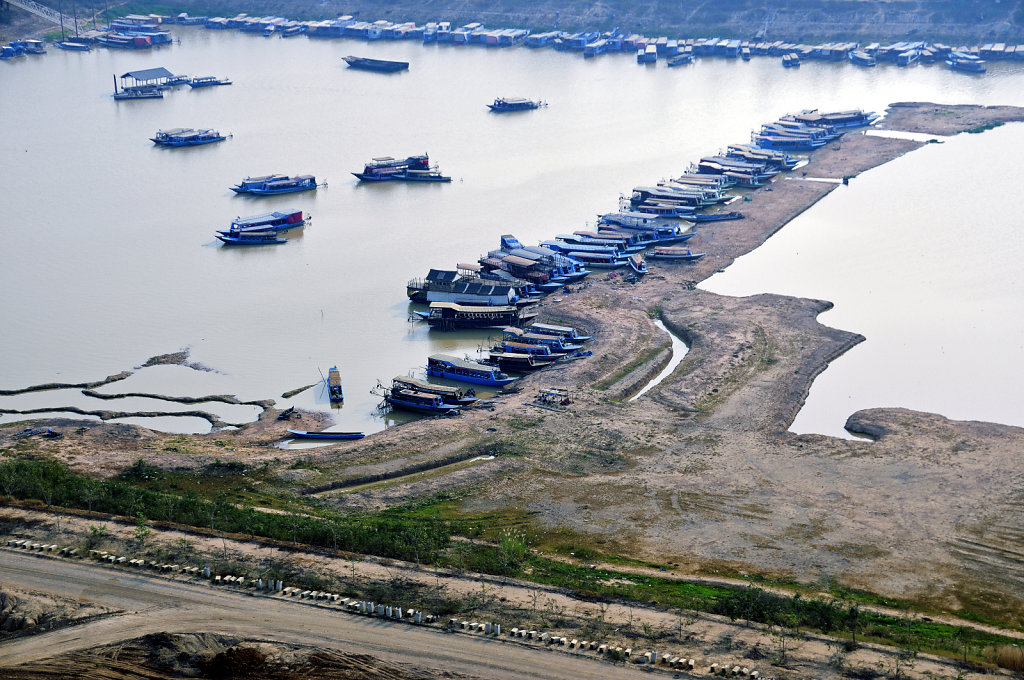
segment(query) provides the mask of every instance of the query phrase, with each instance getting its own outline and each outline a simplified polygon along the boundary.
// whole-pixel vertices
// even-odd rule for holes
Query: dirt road
[[[79,562],[72,563],[0,551],[0,581],[6,586],[85,600],[126,613],[34,636],[19,638],[0,645],[0,669],[156,632],[198,632],[215,630],[221,633],[369,654],[387,661],[405,662],[494,679],[548,678],[552,679],[648,677],[638,670],[548,648],[542,649],[460,633],[443,634],[433,629],[351,615],[333,609],[282,598],[257,596],[115,571]]]

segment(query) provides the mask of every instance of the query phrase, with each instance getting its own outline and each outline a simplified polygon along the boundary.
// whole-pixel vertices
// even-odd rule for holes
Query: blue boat
[[[296,438],[309,439],[336,440],[346,440],[359,439],[365,436],[363,432],[353,432],[307,431],[288,429],[287,432]]]
[[[191,79],[188,83],[192,88],[199,88],[224,85],[231,85],[232,83],[228,78],[219,78],[212,76],[203,76],[201,77],[196,77]]]
[[[178,128],[164,131],[158,131],[151,141],[160,146],[171,147],[180,147],[200,145],[222,141],[227,138],[217,131],[210,129],[203,129],[199,130],[188,128]]]
[[[67,41],[62,41],[55,43],[58,48],[71,51],[91,51],[91,47],[89,44]]]
[[[479,401],[474,388],[463,389],[453,386],[435,384],[404,376],[396,376],[393,380],[391,389],[408,390],[421,393],[437,395],[441,397],[443,403],[453,407],[467,406]]]
[[[686,219],[698,223],[705,222],[726,221],[744,219],[745,216],[741,213],[733,211],[722,213],[696,214],[692,215]]]
[[[559,337],[578,342],[585,342],[591,340],[593,336],[582,335],[576,328],[564,326],[540,323],[533,323],[526,330],[531,333]]]
[[[509,376],[500,371],[497,367],[474,361],[466,360],[450,355],[439,354],[428,357],[427,374],[433,376],[470,383],[494,386],[504,386],[518,379]]]
[[[384,60],[351,56],[343,57],[349,68],[379,72],[392,73],[409,69],[409,62]]]
[[[503,331],[503,340],[514,342],[548,346],[554,351],[566,353],[582,350],[583,345],[579,343],[569,342],[570,338],[564,336],[511,327],[506,327]]]
[[[287,240],[278,236],[276,231],[272,230],[262,230],[258,231],[250,230],[241,230],[232,232],[218,232],[214,235],[226,245],[246,245],[244,246],[257,245],[282,244]]]
[[[233,220],[228,231],[219,233],[260,230],[284,231],[303,226],[306,221],[301,210],[292,210],[288,211],[277,211],[243,218],[239,217]]]
[[[707,253],[694,253],[688,248],[658,247],[646,254],[648,259],[683,261],[695,261],[705,256]]]
[[[351,173],[362,181],[374,182],[391,181],[432,182],[451,182],[451,177],[442,175],[436,165],[431,165],[427,154],[397,159],[389,156],[375,158],[365,164],[362,173]]]
[[[524,98],[496,98],[493,103],[487,105],[492,112],[499,113],[532,110],[539,108],[544,105],[544,102],[532,100]]]
[[[248,194],[262,196],[315,190],[318,186],[315,177],[311,175],[303,175],[291,177],[284,175],[270,175],[257,177],[247,177],[238,184],[230,189],[239,194]]]

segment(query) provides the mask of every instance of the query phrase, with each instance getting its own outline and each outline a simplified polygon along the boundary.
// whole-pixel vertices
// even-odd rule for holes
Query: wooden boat
[[[331,366],[328,372],[327,384],[329,401],[332,403],[339,403],[344,401],[342,386],[339,369],[335,366]]]
[[[161,99],[165,96],[161,88],[155,87],[127,87],[114,93],[113,97],[116,101],[131,100],[154,99]]]
[[[725,221],[743,219],[745,217],[742,213],[731,211],[732,212],[720,213],[698,214],[691,215],[687,219],[694,222],[704,222]]]
[[[160,146],[175,148],[200,145],[222,141],[227,138],[217,131],[210,129],[177,128],[169,130],[157,132],[151,141]]]
[[[244,218],[238,217],[232,221],[229,230],[220,233],[232,233],[240,231],[259,231],[272,230],[276,232],[285,231],[303,226],[306,221],[301,210],[287,210],[256,215]]]
[[[350,55],[342,58],[350,68],[380,72],[391,73],[406,70],[410,67],[408,62],[373,59],[353,56]]]
[[[393,377],[392,389],[410,390],[427,394],[437,394],[445,404],[458,407],[470,405],[479,401],[473,388],[463,390],[455,386],[439,385],[403,376]]]
[[[385,392],[384,396],[385,402],[394,408],[419,413],[434,415],[449,415],[458,414],[459,407],[445,402],[441,395],[409,389],[392,387]]]
[[[311,175],[303,175],[291,177],[284,175],[270,175],[257,177],[248,177],[244,179],[237,185],[230,188],[237,194],[247,194],[260,196],[299,192],[314,190],[318,187],[315,177]]]
[[[513,326],[535,316],[536,310],[515,305],[494,306],[484,305],[466,305],[450,302],[432,302],[426,320],[431,326],[440,330],[451,330],[459,328],[480,328]]]
[[[219,78],[212,76],[193,77],[188,83],[191,88],[198,88],[225,85],[231,85],[233,82],[226,78]]]
[[[593,336],[581,335],[576,328],[564,326],[540,323],[533,323],[527,329],[528,332],[539,334],[556,336],[579,342],[585,342],[591,340]]]
[[[55,43],[58,48],[71,51],[91,51],[91,47],[90,44],[67,41],[62,41]]]
[[[491,350],[489,353],[489,361],[504,371],[521,372],[530,372],[546,368],[555,363],[554,359],[543,359],[534,354],[524,353],[517,353],[499,350]]]
[[[654,249],[647,254],[647,259],[652,259],[682,261],[695,261],[705,256],[707,253],[694,253],[688,248],[682,248],[662,247]]]
[[[545,345],[551,348],[552,351],[567,353],[574,352],[582,349],[584,345],[569,342],[567,338],[563,336],[534,332],[525,331],[522,329],[514,327],[508,327],[503,330],[503,340],[514,342],[538,345]]]
[[[634,254],[628,257],[627,261],[632,271],[639,276],[646,274],[648,270],[645,261],[639,256]]]
[[[504,386],[517,379],[501,372],[497,367],[479,362],[462,359],[449,355],[440,354],[428,356],[427,375],[459,381],[492,386]]]
[[[287,240],[278,236],[276,230],[263,230],[259,231],[251,230],[241,230],[232,232],[219,232],[214,235],[226,245],[256,245],[283,244]]]
[[[431,165],[427,154],[397,159],[389,156],[375,158],[365,164],[362,173],[351,173],[362,181],[376,182],[385,181],[442,182],[450,182],[451,178],[440,173],[436,164]]]
[[[363,432],[355,432],[307,431],[287,429],[287,432],[296,438],[307,439],[338,440],[346,440],[359,439],[365,436]]]

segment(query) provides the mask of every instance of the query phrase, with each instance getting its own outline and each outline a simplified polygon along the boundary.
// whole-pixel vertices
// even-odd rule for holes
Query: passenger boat
[[[705,256],[707,253],[694,253],[688,248],[658,247],[647,253],[646,258],[651,259],[685,261],[695,261]]]
[[[833,112],[820,113],[816,110],[806,110],[798,114],[790,114],[782,117],[782,120],[790,120],[810,126],[818,126],[839,129],[868,126],[874,123],[880,116],[876,113],[859,109]]]
[[[393,387],[384,391],[385,402],[394,408],[419,413],[431,415],[452,415],[458,413],[459,407],[445,402],[441,395],[433,393],[398,387]]]
[[[257,177],[247,177],[238,184],[230,189],[239,194],[248,194],[262,196],[315,190],[317,186],[315,177],[311,175],[303,175],[291,177],[284,175],[270,175]]]
[[[343,58],[350,68],[380,72],[392,73],[409,69],[409,62],[384,60],[359,57],[349,55]]]
[[[227,138],[217,131],[210,129],[203,129],[199,130],[188,128],[178,128],[164,131],[158,131],[151,140],[158,145],[168,147],[176,147],[193,146],[222,141]]]
[[[302,210],[278,211],[243,218],[239,217],[232,221],[228,231],[218,233],[232,233],[240,231],[269,230],[279,232],[303,226],[306,222]]]
[[[431,383],[404,376],[393,377],[392,389],[410,390],[426,394],[434,394],[440,396],[443,403],[457,407],[467,406],[479,401],[473,388],[463,390],[455,386],[441,385]]]
[[[218,232],[214,235],[220,240],[227,245],[256,245],[283,244],[287,240],[278,236],[276,231],[272,230],[263,230],[257,231],[245,230],[230,232]]]
[[[399,159],[391,157],[378,157],[365,164],[362,173],[351,173],[362,181],[376,182],[385,181],[442,182],[450,182],[452,178],[441,174],[436,165],[431,165],[427,154],[423,154]]]
[[[440,354],[428,356],[427,371],[428,375],[460,381],[493,386],[504,386],[517,379],[501,372],[497,367],[479,362],[462,359],[449,355]]]
[[[361,432],[306,431],[299,430],[287,429],[287,432],[296,438],[305,439],[336,440],[350,440],[363,438],[365,435]]]
[[[566,253],[567,256],[578,261],[586,266],[597,269],[616,269],[628,265],[627,258],[623,256],[577,251],[571,251]]]
[[[794,53],[790,53],[782,56],[782,66],[787,68],[800,67],[800,58],[798,54]]]
[[[585,342],[591,340],[594,336],[582,335],[576,328],[572,327],[541,323],[532,323],[526,330],[531,333],[560,337],[578,342]]]
[[[88,44],[69,41],[61,41],[55,43],[58,48],[71,51],[91,51],[91,46]]]
[[[532,110],[536,109],[544,105],[544,102],[532,100],[524,98],[496,98],[493,103],[486,106],[493,112],[499,113]]]
[[[497,366],[503,371],[522,372],[530,372],[549,367],[555,363],[554,359],[547,359],[540,358],[536,355],[527,353],[518,353],[501,350],[491,350],[489,353],[489,362]]]
[[[528,354],[536,356],[546,360],[556,361],[567,356],[568,352],[556,352],[550,346],[546,345],[526,343],[509,340],[503,340],[492,348],[495,351],[500,351],[519,354]]]
[[[985,62],[977,56],[963,52],[951,51],[946,59],[946,63],[951,69],[971,73],[982,73],[986,72]]]
[[[226,85],[231,85],[232,83],[228,78],[219,78],[212,76],[203,76],[201,77],[195,77],[188,81],[188,84],[193,88],[197,88]]]
[[[463,328],[476,328],[501,327],[517,325],[535,316],[537,312],[533,309],[510,306],[465,305],[448,302],[432,302],[426,320],[431,327],[441,330],[451,330]]]
[[[552,351],[567,353],[574,352],[582,349],[583,345],[579,343],[569,342],[569,338],[557,335],[527,331],[514,327],[506,327],[503,331],[503,340],[507,341],[538,345],[544,345],[550,347]]]
[[[329,401],[332,403],[339,403],[344,401],[343,389],[339,369],[335,366],[331,366],[328,372],[328,376],[326,381]]]
[[[877,62],[874,56],[863,50],[855,50],[850,52],[848,56],[850,62],[856,65],[867,67],[872,67],[876,66]]]

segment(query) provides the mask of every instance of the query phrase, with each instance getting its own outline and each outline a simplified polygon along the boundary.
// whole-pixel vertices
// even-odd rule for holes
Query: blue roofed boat
[[[578,342],[585,342],[591,340],[594,336],[582,335],[575,327],[571,327],[542,323],[532,323],[526,330],[530,333],[555,336]]]
[[[531,328],[525,330],[514,327],[505,327],[503,331],[503,340],[507,341],[537,345],[548,346],[552,351],[566,353],[582,350],[584,338],[573,338],[569,336],[559,335],[552,333],[541,332],[540,329],[535,330]]]
[[[216,232],[215,237],[227,245],[243,245],[248,246],[278,244],[286,243],[286,239],[279,236],[276,230],[239,230],[231,232]]]
[[[203,76],[201,77],[194,77],[187,83],[193,88],[199,88],[226,85],[231,85],[233,82],[226,78],[219,78],[212,76]]]
[[[507,376],[496,367],[478,362],[462,359],[450,355],[438,354],[428,357],[427,371],[428,375],[459,381],[492,386],[505,386],[518,378]]]
[[[406,387],[395,384],[391,388],[384,390],[384,401],[393,408],[430,415],[453,415],[459,413],[459,406],[445,402],[443,396],[437,393],[420,391],[411,387]]]
[[[198,130],[190,128],[177,128],[164,131],[158,131],[151,141],[158,145],[168,147],[180,147],[201,145],[221,141],[227,138],[214,129],[204,129]]]
[[[544,102],[522,98],[496,98],[493,103],[486,106],[493,112],[500,113],[533,110],[545,105]]]
[[[339,403],[344,401],[344,397],[340,373],[336,366],[330,367],[326,381],[329,401],[332,403]]]
[[[229,232],[233,232],[249,230],[263,230],[284,231],[303,226],[306,221],[301,210],[294,211],[277,211],[243,218],[239,217],[232,221]]]
[[[315,190],[318,186],[315,177],[311,175],[303,175],[291,177],[284,175],[270,175],[257,177],[247,177],[238,184],[230,189],[239,194],[248,194],[262,196]]]
[[[402,159],[396,159],[392,157],[378,157],[365,164],[362,172],[352,174],[362,181],[374,182],[389,181],[428,182],[451,182],[451,177],[440,173],[437,165],[431,165],[427,153]]]

